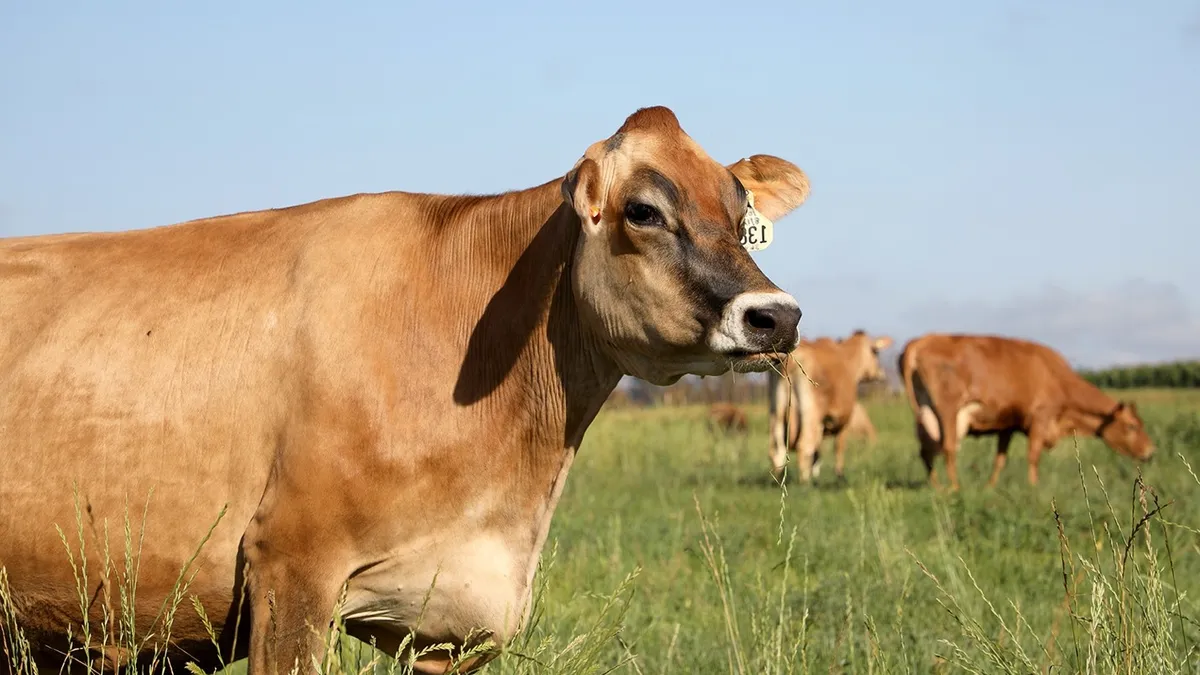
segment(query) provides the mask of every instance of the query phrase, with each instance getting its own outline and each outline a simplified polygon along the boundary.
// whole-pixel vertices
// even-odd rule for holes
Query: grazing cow
[[[738,238],[744,218],[780,219],[805,200],[809,183],[799,167],[770,155],[756,155],[723,167],[686,134],[669,108],[635,111],[613,136],[592,144],[569,172],[534,188],[490,196],[451,196],[395,192],[352,196],[136,231],[28,237],[0,241],[0,559],[7,568],[19,621],[44,655],[80,620],[80,596],[54,524],[75,533],[72,485],[77,486],[89,574],[92,626],[97,626],[120,573],[97,579],[106,527],[118,534],[127,505],[137,534],[146,508],[134,626],[145,635],[178,576],[224,505],[228,508],[187,574],[226,650],[240,620],[252,675],[310,668],[338,599],[349,632],[394,653],[412,630],[414,646],[505,644],[527,617],[532,578],[564,481],[585,431],[623,373],[666,386],[686,374],[762,371],[779,363],[797,345],[798,303],[766,278]],[[196,613],[180,610],[174,621],[175,652],[214,668],[216,653]],[[417,671],[438,674],[451,666],[449,652],[421,656]],[[495,657],[491,648],[466,664],[469,671]],[[106,665],[133,656],[118,650],[107,653]]]
[[[998,435],[997,453],[988,486],[994,486],[1006,462],[1008,450],[1014,431],[1028,436],[1028,481],[1038,483],[1038,463],[1042,452],[1051,449],[1061,437],[1075,432],[1097,436],[1115,451],[1143,461],[1151,458],[1155,449],[1133,402],[1117,402],[1078,375],[1061,355],[1045,345],[1019,339],[991,336],[930,333],[907,342],[899,358],[899,369],[916,422],[921,455],[933,485],[938,485],[933,463],[938,454],[944,454],[950,486],[957,491],[956,453],[964,436]]]
[[[769,376],[770,456],[773,474],[777,480],[782,480],[789,450],[797,454],[801,480],[806,482],[819,473],[819,447],[826,436],[835,436],[836,453],[835,470],[839,477],[844,476],[844,460],[848,431],[857,403],[857,390],[860,382],[882,380],[885,376],[879,360],[879,352],[893,343],[889,336],[872,338],[860,329],[847,338],[835,341],[829,338],[801,342],[786,365],[783,376],[773,371]]]
[[[709,417],[710,427],[728,433],[732,431],[746,432],[747,428],[747,418],[745,412],[735,405],[721,402],[710,405]]]

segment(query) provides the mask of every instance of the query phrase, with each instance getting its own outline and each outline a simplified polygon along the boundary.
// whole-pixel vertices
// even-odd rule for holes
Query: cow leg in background
[[[800,437],[798,443],[797,454],[801,480],[806,483],[810,483],[815,476],[819,475],[819,452],[823,437],[823,430],[820,420],[815,419],[811,416],[802,415],[800,421]]]
[[[845,452],[847,444],[849,427],[847,425],[837,432],[835,440],[836,449],[835,472],[838,478],[844,478],[844,466]]]
[[[771,378],[769,409],[769,458],[772,469],[772,475],[777,482],[782,482],[787,462],[788,449],[793,446],[792,439],[795,435],[795,416],[791,384],[787,379],[775,376]]]
[[[772,434],[769,449],[769,458],[771,465],[772,475],[778,483],[783,481],[788,458],[788,445],[785,440],[777,440],[774,430],[776,426],[783,427],[785,423],[781,419],[779,424],[772,423]],[[780,437],[783,435],[781,430]]]
[[[796,422],[795,429],[798,437],[795,444],[801,479],[804,483],[809,483],[815,475],[819,475],[819,453],[824,434],[823,415],[820,411],[813,383],[807,377],[797,378],[794,391],[793,408]]]
[[[920,456],[927,470],[928,478],[931,485],[936,489],[939,485],[934,464],[937,455],[940,451],[940,445],[938,441],[930,435],[925,426],[919,419],[915,425],[916,429],[916,433],[920,446]]]
[[[1028,480],[1031,485],[1037,485],[1039,479],[1038,474],[1038,464],[1043,447],[1042,440],[1031,435],[1029,438],[1028,457]]]
[[[921,446],[921,456],[929,474],[930,484],[935,488],[939,486],[934,465],[935,458],[943,452],[942,437],[942,425],[941,421],[931,405],[927,403],[922,403],[919,409],[917,423],[917,433]],[[946,469],[949,475],[949,464]]]
[[[769,458],[771,465],[771,475],[777,482],[781,483],[785,480],[785,476],[788,460],[788,450],[786,446],[780,446],[772,445],[769,452]]]
[[[1027,432],[1028,440],[1028,480],[1031,485],[1038,485],[1038,466],[1042,452],[1052,447],[1057,440],[1054,425],[1050,423],[1035,422]]]
[[[939,406],[936,413],[940,423],[941,449],[945,456],[947,475],[950,488],[953,492],[959,490],[956,462],[956,458],[961,438],[966,429],[960,430],[957,423],[958,411],[954,408]]]
[[[997,452],[994,461],[994,468],[988,483],[989,487],[995,487],[999,476],[1006,464],[1008,451],[1013,435],[1013,431],[1003,431],[998,434]]]

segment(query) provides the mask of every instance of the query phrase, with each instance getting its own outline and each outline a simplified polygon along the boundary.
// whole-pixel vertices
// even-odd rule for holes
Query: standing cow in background
[[[786,365],[782,375],[774,372],[769,374],[769,417],[770,439],[769,455],[775,480],[782,480],[789,450],[797,454],[801,480],[808,483],[819,471],[819,447],[826,436],[835,436],[836,452],[835,471],[840,478],[844,475],[844,459],[850,422],[854,414],[860,382],[884,380],[885,375],[879,360],[879,353],[894,342],[889,336],[871,337],[859,329],[847,338],[835,341],[827,338],[801,342]]]
[[[1046,346],[1026,340],[993,336],[930,333],[907,342],[899,358],[899,369],[914,416],[921,455],[933,485],[938,485],[933,463],[938,454],[944,454],[951,489],[958,490],[956,454],[964,436],[998,435],[998,442],[993,471],[988,484],[994,486],[1006,462],[1009,445],[1015,431],[1028,436],[1028,481],[1037,484],[1040,454],[1054,446],[1059,439],[1074,432],[1100,437],[1111,449],[1139,460],[1150,460],[1155,449],[1133,402],[1115,401],[1076,373],[1059,353]]]
[[[312,671],[339,598],[347,632],[388,652],[448,645],[416,659],[418,673],[445,673],[459,650],[490,640],[504,646],[528,617],[533,575],[566,477],[585,431],[623,374],[666,385],[685,375],[761,371],[777,365],[796,345],[800,308],[763,274],[739,239],[744,224],[781,218],[805,201],[809,183],[798,166],[761,154],[725,166],[713,160],[681,127],[669,108],[637,110],[614,134],[591,145],[573,167],[536,187],[482,197],[396,192],[365,194],[140,230],[0,240],[0,562],[7,570],[16,617],[42,658],[61,660],[68,632],[81,624],[80,594],[96,627],[119,615],[121,629],[162,638],[156,614],[223,506],[228,508],[186,575],[220,638],[215,648],[200,616],[182,609],[174,617],[171,659],[194,658],[206,671],[239,657],[229,646],[248,648],[248,675]],[[128,506],[138,520],[152,488],[139,547],[138,612],[126,621],[104,562],[103,523],[119,528]],[[80,590],[54,528],[76,531],[72,488],[77,485],[92,586]],[[135,654],[118,649],[93,652],[110,666],[128,664]],[[463,665],[470,672],[497,653],[489,648]]]

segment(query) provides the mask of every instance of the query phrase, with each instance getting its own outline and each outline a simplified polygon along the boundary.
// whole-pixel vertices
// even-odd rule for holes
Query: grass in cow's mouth
[[[876,446],[851,445],[847,484],[831,491],[832,477],[823,476],[812,487],[776,486],[767,475],[765,405],[751,409],[749,436],[713,434],[705,424],[706,406],[605,410],[592,427],[566,487],[538,573],[530,622],[502,654],[480,671],[491,675],[700,673],[975,672],[1186,673],[1195,668],[1200,631],[1194,598],[1200,590],[1200,510],[1188,499],[1200,486],[1195,473],[1200,395],[1149,393],[1144,413],[1162,455],[1153,465],[1139,467],[1093,440],[1066,442],[1046,457],[1041,487],[1029,488],[1012,465],[996,490],[984,489],[994,444],[969,438],[960,457],[964,491],[955,495],[926,488],[905,401],[893,398],[866,402],[880,435]],[[139,664],[152,673],[170,672],[160,653],[180,612],[196,612],[207,625],[210,615],[190,597],[191,567],[185,567],[167,604],[151,608],[163,618],[150,636],[131,631],[141,539],[136,507],[103,571],[81,565],[82,515],[67,533],[47,533],[62,540],[83,589],[93,589],[98,573],[120,582],[111,590],[114,611],[102,624],[73,627],[72,638],[118,655],[139,645],[148,651]],[[409,665],[344,635],[335,620],[318,671],[331,675],[411,673]],[[0,647],[19,675],[35,673],[4,572],[0,567]],[[1009,464],[1022,467],[1023,443],[1016,440]],[[222,669],[232,675],[245,670],[244,659]],[[76,648],[81,673],[94,665]]]
[[[726,355],[730,370],[737,372],[764,372],[770,370],[781,371],[783,364],[790,355],[771,352],[766,353],[732,352]]]

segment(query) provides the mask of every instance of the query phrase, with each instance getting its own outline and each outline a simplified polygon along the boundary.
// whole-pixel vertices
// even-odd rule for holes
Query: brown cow
[[[998,435],[997,453],[988,486],[994,486],[1006,462],[1009,445],[1015,431],[1028,435],[1028,477],[1030,484],[1037,484],[1039,456],[1064,436],[1076,432],[1099,437],[1113,450],[1142,461],[1151,458],[1155,449],[1133,402],[1117,402],[1078,375],[1061,355],[1049,347],[1032,341],[994,336],[930,333],[907,342],[899,358],[900,372],[914,416],[923,459],[933,485],[938,485],[932,461],[943,452],[951,488],[957,490],[956,454],[964,436]]]
[[[188,575],[227,650],[244,596],[250,675],[310,668],[343,587],[348,631],[393,653],[412,629],[417,649],[441,642],[464,648],[489,637],[503,646],[527,618],[531,581],[568,471],[586,429],[624,373],[665,386],[688,374],[762,371],[781,361],[797,342],[798,303],[766,279],[738,238],[750,201],[766,219],[782,218],[806,199],[808,180],[796,165],[760,154],[725,167],[710,158],[664,107],[640,109],[611,137],[593,144],[569,172],[536,187],[487,197],[400,193],[364,194],[142,230],[0,240],[0,559],[7,568],[20,623],[45,657],[79,621],[80,599],[55,523],[76,538],[71,486],[78,486],[88,562],[92,625],[98,627],[119,575],[103,578],[101,534],[110,527],[120,570],[121,522],[127,505],[137,533],[149,489],[155,488],[144,527],[135,626],[142,636],[222,506],[229,506]],[[213,669],[217,656],[197,615],[181,609],[174,622],[175,651]],[[417,671],[437,674],[450,667],[447,651],[422,656]],[[496,654],[491,650],[466,665],[474,669]]]
[[[782,481],[788,451],[797,453],[801,480],[807,483],[819,473],[819,447],[826,436],[836,436],[835,472],[841,478],[844,474],[844,461],[849,425],[857,403],[857,390],[860,382],[882,380],[885,375],[878,358],[879,352],[893,343],[889,336],[872,338],[860,329],[847,338],[835,341],[828,338],[800,342],[782,375],[773,372],[769,375],[770,457],[773,475]]]
[[[735,405],[728,403],[721,402],[710,405],[709,416],[710,427],[721,430],[726,433],[733,431],[745,432],[747,428],[747,418],[745,412]]]

